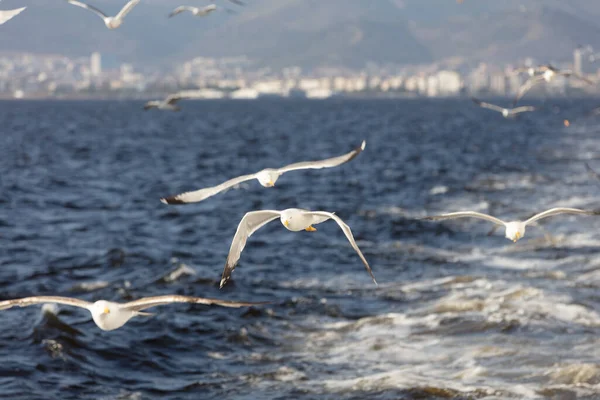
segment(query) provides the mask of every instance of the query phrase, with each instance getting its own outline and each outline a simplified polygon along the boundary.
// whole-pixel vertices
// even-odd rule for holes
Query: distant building
[[[93,52],[90,58],[90,70],[92,77],[96,77],[100,76],[102,72],[102,68],[101,55],[99,52]]]

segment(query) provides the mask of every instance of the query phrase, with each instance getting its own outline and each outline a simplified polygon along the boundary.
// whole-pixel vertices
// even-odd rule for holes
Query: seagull
[[[475,98],[471,98],[473,102],[483,108],[485,108],[500,112],[505,118],[510,118],[514,117],[520,113],[527,112],[535,111],[537,107],[529,106],[525,106],[514,108],[505,108],[492,104],[484,102]]]
[[[180,6],[176,8],[169,14],[169,18],[179,14],[187,11],[198,17],[205,16],[218,9],[215,4],[211,4],[201,8],[197,7],[185,6]]]
[[[180,111],[181,109],[176,103],[180,100],[190,98],[190,96],[187,96],[181,93],[176,93],[167,96],[164,100],[156,100],[148,101],[144,106],[144,110],[155,108],[161,110],[176,111]]]
[[[336,167],[351,160],[363,151],[366,145],[364,140],[359,147],[346,154],[340,156],[318,161],[310,161],[294,163],[277,169],[267,168],[256,173],[240,176],[229,180],[216,186],[211,187],[162,198],[160,201],[166,204],[179,204],[197,202],[204,200],[236,185],[256,178],[263,187],[273,187],[279,176],[286,172],[305,169],[316,169]]]
[[[21,7],[23,8],[19,8],[10,10],[0,10],[0,25],[4,24],[6,22],[14,17],[19,14],[27,8],[25,7]]]
[[[356,243],[350,228],[343,220],[333,213],[324,211],[312,211],[293,208],[280,211],[274,210],[266,210],[254,211],[246,213],[240,222],[232,242],[220,283],[220,289],[226,284],[239,260],[248,238],[259,229],[268,223],[278,218],[286,229],[295,232],[304,230],[311,232],[316,230],[313,225],[319,224],[332,218],[340,227],[353,248],[357,252],[374,283],[377,285],[375,278],[369,265]]]
[[[517,103],[524,95],[528,91],[535,85],[545,82],[547,83],[552,81],[557,76],[574,77],[589,84],[594,84],[593,82],[578,74],[570,70],[560,70],[550,65],[544,65],[536,67],[536,71],[540,75],[535,75],[528,80],[520,87],[514,100],[512,105],[516,105]]]
[[[73,5],[81,7],[89,10],[95,13],[100,16],[103,20],[105,24],[108,29],[115,29],[119,27],[123,22],[124,17],[141,1],[139,0],[130,0],[120,11],[115,17],[108,16],[98,9],[94,7],[76,0],[67,0],[67,2]]]
[[[0,301],[0,310],[8,309],[16,306],[23,307],[39,304],[52,303],[62,304],[87,309],[91,314],[94,321],[99,328],[105,331],[110,331],[120,328],[132,318],[136,316],[152,316],[153,314],[141,311],[152,307],[174,303],[186,303],[210,305],[217,305],[225,307],[232,307],[236,308],[256,305],[267,304],[264,302],[260,303],[241,302],[195,297],[176,295],[165,295],[163,296],[148,297],[126,303],[119,303],[103,300],[99,300],[93,303],[75,298],[54,296],[37,296],[10,300]]]
[[[526,226],[535,222],[541,219],[561,214],[597,215],[600,215],[600,210],[583,210],[571,208],[553,208],[535,215],[524,221],[514,221],[506,222],[495,217],[485,214],[473,211],[466,211],[450,213],[433,216],[428,216],[420,219],[425,220],[439,221],[444,220],[469,217],[486,220],[495,224],[496,225],[505,226],[505,236],[506,238],[515,242],[522,238],[525,234]]]

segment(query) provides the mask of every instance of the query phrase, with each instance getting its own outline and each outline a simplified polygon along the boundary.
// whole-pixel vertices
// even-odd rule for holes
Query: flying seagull
[[[6,22],[14,17],[19,14],[27,8],[25,6],[21,8],[9,10],[0,10],[0,25],[4,24]]]
[[[204,200],[236,185],[256,178],[263,187],[273,187],[279,176],[286,172],[305,169],[316,169],[336,167],[351,160],[363,151],[366,145],[364,140],[359,147],[346,154],[340,156],[318,161],[308,161],[291,164],[277,169],[267,168],[256,173],[240,176],[229,180],[216,186],[211,187],[162,198],[160,201],[166,204],[177,204],[197,202]]]
[[[179,111],[182,109],[176,104],[179,100],[191,98],[192,96],[187,95],[182,92],[177,93],[168,95],[164,100],[152,100],[147,102],[144,106],[144,110],[155,108],[160,110],[175,111]]]
[[[152,307],[174,303],[185,303],[211,305],[216,305],[235,308],[255,305],[266,304],[267,303],[259,303],[241,302],[195,297],[176,295],[166,295],[164,296],[148,297],[126,303],[119,303],[102,300],[97,301],[93,303],[74,298],[54,296],[37,296],[10,300],[0,301],[0,310],[8,309],[16,306],[23,307],[39,304],[50,303],[62,304],[87,309],[91,314],[94,321],[99,328],[105,331],[110,331],[121,327],[131,319],[136,316],[150,316],[154,314],[142,312],[144,310]]]
[[[483,108],[485,108],[500,112],[505,118],[510,118],[514,117],[520,113],[527,112],[535,111],[537,107],[529,106],[525,106],[514,108],[505,108],[492,104],[484,102],[475,98],[471,98],[473,102]]]
[[[333,213],[324,211],[311,211],[300,209],[293,208],[280,211],[274,210],[266,210],[254,211],[246,213],[240,222],[232,242],[220,283],[221,288],[226,284],[239,260],[248,238],[259,229],[268,223],[278,218],[286,229],[295,232],[305,230],[311,232],[317,230],[312,226],[332,219],[339,225],[348,240],[361,259],[367,271],[376,285],[377,283],[369,265],[356,243],[350,228],[343,220]]]
[[[583,210],[571,208],[552,208],[552,209],[539,213],[524,221],[516,221],[506,222],[495,217],[485,214],[473,211],[467,211],[450,213],[420,218],[423,220],[430,220],[435,221],[468,217],[486,220],[495,224],[496,225],[505,226],[505,236],[506,238],[515,242],[524,236],[527,225],[531,224],[541,219],[561,214],[597,215],[600,215],[600,210]]]
[[[123,22],[124,17],[141,1],[139,0],[130,0],[120,11],[115,17],[108,16],[98,9],[85,3],[75,0],[67,0],[67,2],[73,5],[81,7],[89,10],[95,13],[102,18],[105,24],[108,29],[115,29],[119,27]]]
[[[181,13],[185,12],[189,12],[194,16],[200,17],[205,16],[218,9],[215,4],[211,4],[201,8],[197,7],[187,6],[180,6],[174,9],[169,15],[170,18]]]
[[[593,82],[578,74],[570,70],[560,70],[550,65],[544,65],[536,68],[536,72],[540,75],[536,75],[527,80],[519,89],[513,103],[514,106],[524,95],[528,91],[535,85],[545,82],[547,83],[552,81],[557,76],[574,77],[589,84],[594,84]]]

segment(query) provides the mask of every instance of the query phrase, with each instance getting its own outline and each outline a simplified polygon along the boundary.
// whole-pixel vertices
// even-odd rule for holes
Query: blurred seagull
[[[4,24],[6,22],[14,17],[19,14],[27,8],[25,6],[21,8],[9,10],[0,10],[0,25]]]
[[[484,102],[475,98],[471,98],[473,102],[483,108],[485,108],[500,112],[505,118],[512,118],[519,114],[519,113],[535,111],[537,107],[529,106],[525,106],[514,108],[505,108],[492,104]]]
[[[184,12],[190,12],[194,16],[201,17],[206,16],[217,9],[216,5],[212,4],[201,8],[197,7],[187,6],[180,6],[176,8],[169,14],[169,18]]]
[[[122,25],[124,17],[141,1],[139,0],[130,0],[121,10],[115,17],[108,16],[98,9],[94,7],[76,0],[67,0],[67,2],[73,5],[81,7],[89,10],[95,13],[100,16],[103,20],[105,24],[108,29],[115,29]]]
[[[4,301],[0,301],[0,310],[5,310],[16,306],[23,307],[39,304],[51,303],[62,304],[87,309],[91,314],[94,321],[99,328],[105,331],[110,331],[120,328],[132,318],[136,316],[152,316],[153,314],[142,312],[140,311],[153,307],[175,303],[185,303],[211,305],[217,305],[225,307],[241,307],[265,304],[264,302],[260,303],[241,302],[206,298],[175,295],[166,295],[164,296],[148,297],[126,303],[119,303],[102,300],[97,301],[93,303],[74,298],[53,296],[38,296]]]
[[[369,265],[356,243],[350,228],[344,221],[333,213],[324,211],[310,211],[301,209],[291,208],[282,211],[272,210],[268,210],[254,211],[246,213],[240,222],[232,242],[220,283],[221,288],[226,284],[229,279],[239,260],[248,238],[259,229],[268,223],[278,218],[286,229],[295,232],[305,230],[311,232],[317,230],[312,226],[332,219],[339,225],[348,240],[361,259],[366,269],[375,284],[377,283]],[[293,252],[290,256],[294,256]]]
[[[578,74],[570,70],[560,70],[550,65],[543,65],[536,68],[536,72],[540,75],[535,75],[528,80],[520,87],[512,105],[515,105],[524,95],[528,91],[535,85],[545,82],[547,83],[552,81],[557,76],[574,77],[589,84],[593,84],[595,83]]]
[[[166,204],[177,204],[198,202],[206,199],[234,186],[246,181],[257,179],[263,187],[273,187],[279,176],[286,172],[305,169],[318,169],[335,167],[345,163],[353,159],[364,150],[366,143],[364,140],[359,147],[343,155],[318,161],[308,161],[291,164],[278,169],[266,168],[256,173],[240,176],[229,180],[216,186],[211,187],[162,198],[160,201]]]
[[[175,111],[180,111],[181,109],[177,104],[178,101],[184,99],[191,98],[191,96],[186,95],[181,92],[169,95],[163,100],[153,100],[146,102],[144,106],[144,110],[155,108],[160,110]]]
[[[592,211],[570,208],[554,208],[535,215],[525,221],[515,221],[507,222],[486,214],[473,211],[467,211],[450,213],[420,218],[422,220],[429,220],[436,221],[468,217],[486,220],[495,224],[505,227],[505,236],[506,238],[515,242],[524,236],[527,225],[531,224],[541,219],[561,214],[597,215],[600,215],[600,210],[590,210]]]

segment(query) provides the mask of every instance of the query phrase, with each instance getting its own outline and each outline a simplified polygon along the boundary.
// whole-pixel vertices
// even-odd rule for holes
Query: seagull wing
[[[0,25],[3,24],[14,17],[19,14],[27,8],[25,6],[21,8],[10,10],[1,10],[0,13]]]
[[[590,174],[596,178],[596,179],[600,180],[600,174],[599,174],[594,170],[592,169],[588,163],[585,163],[586,168]]]
[[[437,221],[450,219],[465,218],[467,217],[472,218],[482,219],[493,223],[497,225],[505,225],[505,222],[495,217],[485,214],[473,211],[461,211],[463,212],[458,212],[442,214],[433,216],[428,216],[419,219]]]
[[[366,141],[363,141],[360,146],[350,152],[340,156],[335,157],[317,161],[309,161],[296,163],[285,166],[276,170],[281,174],[290,171],[304,169],[315,169],[328,168],[338,166],[347,162],[351,160],[360,154],[364,149],[366,145]]]
[[[81,7],[89,10],[95,13],[103,19],[108,18],[108,16],[98,9],[92,6],[82,2],[75,0],[67,0],[67,2],[73,5]]]
[[[240,222],[232,241],[226,263],[220,283],[221,288],[225,285],[230,278],[231,274],[235,268],[248,239],[253,233],[268,223],[280,217],[281,213],[280,211],[272,210],[262,210],[260,211],[254,211],[246,213]]]
[[[357,253],[361,259],[367,271],[370,275],[374,283],[377,284],[376,280],[372,271],[366,259],[356,243],[350,228],[343,220],[333,213],[329,212],[319,211],[315,211],[311,212],[307,212],[310,214],[324,216],[334,220],[340,227],[353,248]]]
[[[478,99],[473,97],[471,99],[474,103],[483,108],[487,108],[492,110],[497,111],[501,113],[504,111],[504,108],[496,105],[484,102]]]
[[[238,184],[256,178],[256,174],[250,174],[237,177],[229,180],[216,186],[211,187],[189,192],[186,192],[164,198],[161,198],[161,202],[168,204],[178,204],[198,202],[204,200]]]
[[[600,210],[584,210],[572,208],[555,208],[548,210],[541,213],[537,214],[525,221],[525,225],[527,225],[537,221],[541,219],[561,214],[568,214],[591,215],[600,215]]]
[[[122,20],[137,4],[141,1],[139,0],[130,0],[120,11],[115,17],[115,19],[119,19]]]
[[[574,77],[582,81],[588,83],[586,84],[594,85],[594,82],[588,79],[583,76],[573,72],[571,72],[565,76]]]
[[[36,296],[30,297],[10,300],[0,301],[0,310],[5,310],[17,306],[21,307],[25,307],[38,304],[53,303],[61,304],[66,305],[83,308],[88,310],[92,303],[74,298],[54,296]]]
[[[524,112],[531,112],[536,110],[536,107],[532,106],[523,106],[521,107],[514,108],[510,110],[509,110],[511,114],[516,114]]]
[[[216,305],[235,308],[242,307],[265,304],[269,302],[242,302],[207,298],[176,295],[166,295],[162,296],[149,297],[126,303],[121,305],[121,308],[129,311],[138,312],[153,307],[175,303],[184,303],[210,305]]]
[[[520,99],[524,96],[524,94],[528,91],[534,86],[544,81],[544,79],[543,75],[539,75],[531,78],[524,83],[519,89],[515,98],[512,105],[516,105]]]
[[[165,101],[165,103],[173,105],[177,103],[176,102],[182,99],[186,98],[187,97],[179,93],[174,93],[176,94],[172,94],[168,95],[164,101]]]
[[[198,9],[197,8],[188,6],[180,6],[176,8],[169,14],[169,17],[172,17],[186,11],[192,12],[196,12],[194,11]]]

